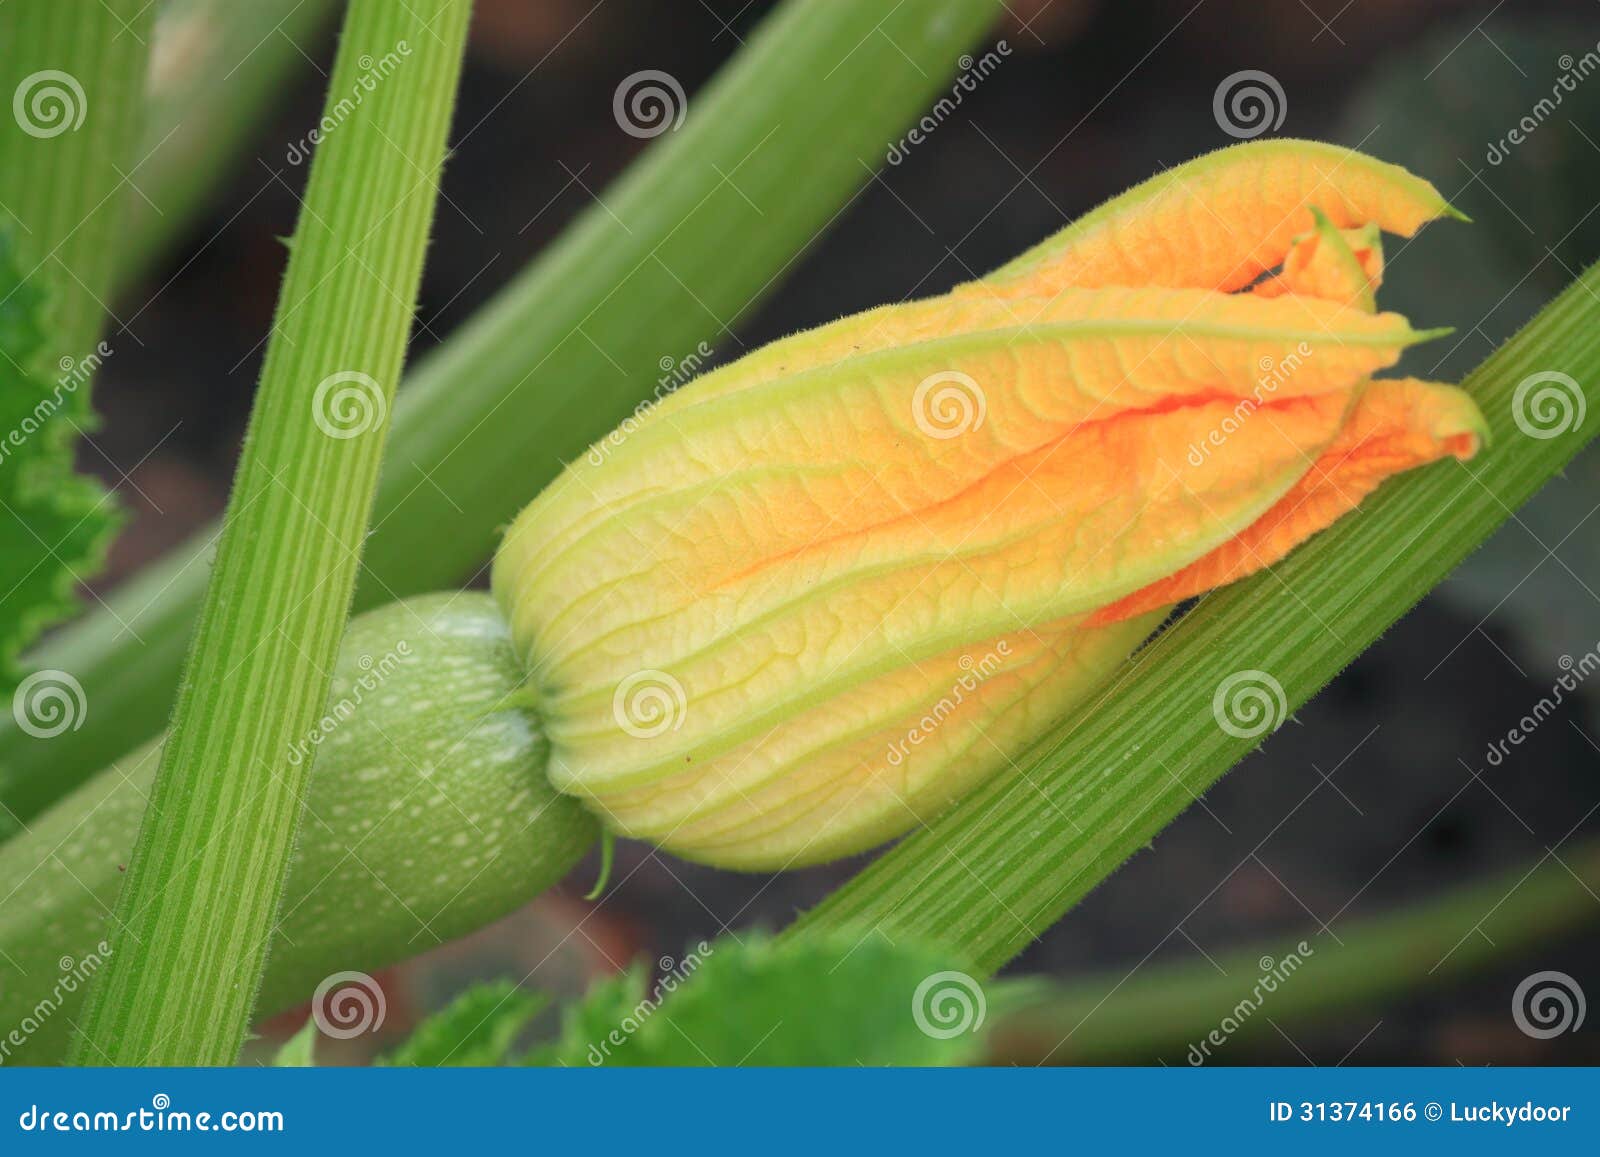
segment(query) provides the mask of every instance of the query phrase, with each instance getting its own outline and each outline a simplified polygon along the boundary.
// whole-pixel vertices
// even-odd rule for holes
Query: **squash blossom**
[[[1102,206],[989,276],[935,298],[874,309],[765,346],[671,394],[602,454],[578,460],[516,519],[496,556],[492,580],[551,744],[550,778],[557,789],[583,798],[611,829],[704,862],[753,870],[797,866],[860,851],[910,830],[989,777],[1098,688],[1179,601],[1271,565],[1400,470],[1475,453],[1487,430],[1473,401],[1451,385],[1373,377],[1429,333],[1375,307],[1383,231],[1406,236],[1452,210],[1430,184],[1394,166],[1326,144],[1280,140],[1227,148],[1162,174]]]

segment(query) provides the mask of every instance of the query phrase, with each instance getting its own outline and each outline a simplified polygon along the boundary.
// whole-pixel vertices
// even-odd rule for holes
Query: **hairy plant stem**
[[[162,758],[109,937],[115,953],[93,984],[74,1058],[80,1062],[122,1064],[226,1064],[235,1061],[247,1027],[295,834],[311,759],[290,760],[293,743],[312,729],[322,709],[349,606],[386,432],[385,414],[401,367],[431,222],[470,8],[469,0],[352,0],[330,84],[329,108],[359,87],[364,99],[318,147],[217,557]],[[368,87],[370,62],[398,52],[406,58],[395,74]]]
[[[1463,383],[1484,411],[1495,441],[1472,463],[1447,462],[1388,482],[1358,509],[1263,573],[1212,594],[1138,655],[1106,691],[1018,758],[1016,771],[994,780],[867,867],[789,929],[789,936],[847,926],[949,943],[989,972],[1002,966],[1088,893],[1265,738],[1268,727],[1223,729],[1216,700],[1223,680],[1237,673],[1265,676],[1281,689],[1287,713],[1296,710],[1395,622],[1571,460],[1600,428],[1600,389],[1591,370],[1600,352],[1600,266],[1592,266]],[[1586,413],[1553,436],[1532,437],[1526,399],[1517,400],[1519,384],[1540,372],[1564,372],[1585,385]],[[1462,774],[1453,752],[1442,752],[1436,774],[1453,778]]]

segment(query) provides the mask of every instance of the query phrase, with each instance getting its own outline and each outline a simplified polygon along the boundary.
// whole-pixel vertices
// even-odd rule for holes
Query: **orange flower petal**
[[[1230,541],[1180,571],[1101,610],[1090,621],[1097,625],[1120,621],[1227,584],[1281,560],[1293,548],[1353,509],[1387,477],[1449,456],[1463,461],[1473,456],[1487,436],[1487,424],[1469,396],[1456,387],[1410,379],[1374,381],[1360,396],[1338,438],[1324,451],[1312,469],[1260,519]]]
[[[1379,230],[1374,224],[1358,230],[1337,230],[1320,210],[1313,211],[1317,226],[1313,232],[1296,239],[1284,261],[1282,271],[1253,287],[1252,291],[1257,297],[1270,298],[1289,293],[1326,300],[1370,312],[1376,310],[1376,290],[1381,280],[1383,261]]]

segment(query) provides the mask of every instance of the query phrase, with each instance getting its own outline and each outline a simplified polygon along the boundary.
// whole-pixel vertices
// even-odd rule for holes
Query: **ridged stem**
[[[344,628],[386,434],[385,416],[402,363],[432,217],[470,9],[469,0],[352,0],[330,84],[327,114],[337,124],[317,149],[217,558],[151,797],[113,922],[111,964],[95,980],[74,1056],[80,1063],[226,1065],[236,1058],[247,1027],[297,825],[311,759],[291,761],[293,743],[313,728],[328,694],[333,662]]]

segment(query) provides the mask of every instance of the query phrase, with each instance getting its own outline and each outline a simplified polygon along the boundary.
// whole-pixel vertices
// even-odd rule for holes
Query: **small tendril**
[[[610,830],[604,830],[601,839],[601,863],[599,877],[591,890],[583,898],[587,901],[596,900],[602,895],[610,879],[613,863],[615,844],[615,836]]]

